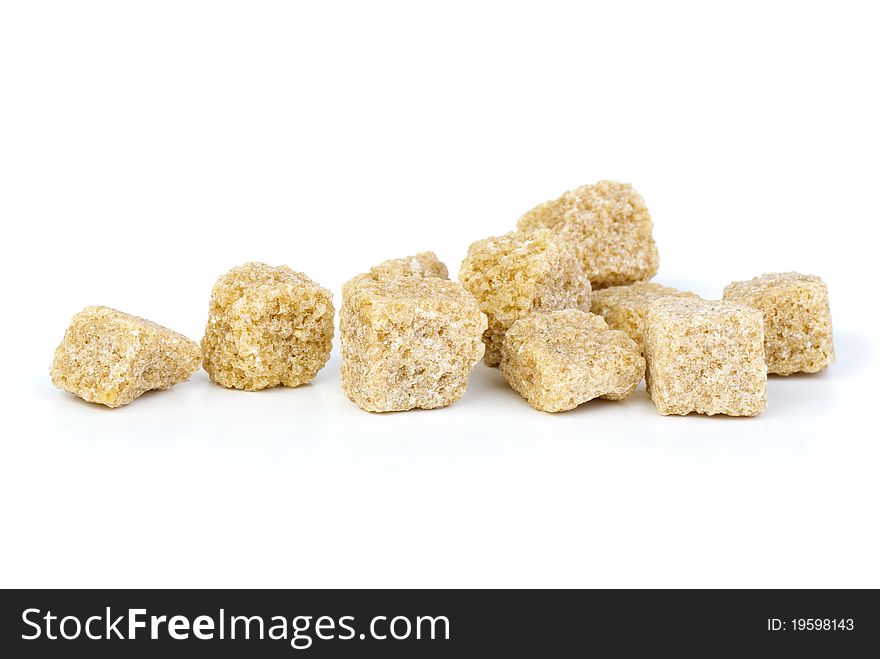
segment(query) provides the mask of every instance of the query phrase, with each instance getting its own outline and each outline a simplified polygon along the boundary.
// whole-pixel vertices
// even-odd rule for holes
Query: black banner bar
[[[0,592],[0,656],[9,657],[235,657],[347,657],[366,656],[401,657],[502,656],[628,656],[654,649],[648,654],[707,657],[737,653],[773,652],[780,656],[875,656],[879,649],[880,598],[874,590],[563,590],[196,590],[9,590]]]

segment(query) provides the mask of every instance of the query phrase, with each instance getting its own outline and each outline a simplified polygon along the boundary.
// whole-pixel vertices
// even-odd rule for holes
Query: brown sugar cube
[[[501,349],[506,330],[516,321],[536,311],[549,311],[573,308],[589,311],[591,289],[590,282],[572,250],[557,240],[549,230],[538,230],[533,232],[515,232],[474,242],[470,247],[460,269],[459,278],[463,286],[478,300],[481,310],[487,314],[489,325],[483,337],[486,346],[485,361],[488,366],[497,366],[501,359]]]
[[[219,278],[213,288],[209,306],[209,315],[202,343],[203,365],[212,380],[225,387],[253,391],[281,385],[293,387],[310,382],[329,359],[334,331],[334,310],[331,293],[304,275],[285,266],[274,267],[261,263],[248,263],[233,269]]]
[[[766,274],[748,281],[733,282],[724,289],[723,300],[741,303],[757,309],[764,315],[765,357],[769,373],[787,375],[798,372],[814,373],[823,370],[835,361],[832,326],[827,287],[820,277],[789,272]]]
[[[766,407],[766,370],[763,347],[763,322],[760,312],[743,305],[692,298],[663,297],[648,305],[645,324],[645,346],[647,391],[661,415],[685,415],[691,412],[711,415],[754,416]]]
[[[434,252],[429,251],[418,253],[412,256],[396,259],[387,260],[371,268],[369,272],[357,275],[343,285],[343,296],[345,296],[350,288],[364,281],[370,281],[377,282],[386,281],[400,277],[433,277],[448,279],[448,270],[445,264],[439,260]]]
[[[611,287],[592,292],[591,312],[602,316],[611,328],[624,331],[644,349],[644,322],[647,305],[657,299],[668,296],[698,298],[697,294],[687,291],[682,291],[655,283],[647,282],[639,282],[629,285]]]
[[[611,181],[601,181],[594,185],[585,185],[565,193],[558,199],[541,204],[521,217],[518,222],[518,228],[524,230],[547,227],[573,247],[594,289],[626,284],[649,279],[657,272],[659,265],[658,251],[652,235],[652,221],[643,199],[630,185]]]
[[[153,322],[106,307],[87,307],[73,317],[62,341],[56,350],[51,370],[52,384],[90,402],[114,408],[128,404],[148,390],[165,389],[189,379],[199,366],[201,355],[198,343]]]
[[[373,412],[403,411],[416,408],[431,409],[446,406],[458,400],[465,392],[469,375],[483,355],[482,333],[486,328],[486,318],[473,298],[458,283],[435,277],[403,277],[384,282],[366,281],[350,289],[344,297],[340,315],[340,328],[342,357],[341,382],[344,393],[362,409]]]
[[[623,332],[611,329],[600,316],[574,309],[537,313],[517,321],[507,332],[504,340],[501,371],[508,383],[537,410],[551,412],[570,410],[585,402],[598,397],[613,400],[624,399],[633,393],[645,373],[645,361],[637,344]]]

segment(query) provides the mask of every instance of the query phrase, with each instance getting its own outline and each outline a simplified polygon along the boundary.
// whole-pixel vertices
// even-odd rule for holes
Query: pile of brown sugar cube
[[[819,277],[790,272],[769,274],[727,285],[720,301],[650,282],[660,266],[651,217],[642,197],[628,184],[603,181],[572,190],[523,214],[513,232],[472,242],[455,282],[432,251],[386,261],[344,283],[340,313],[341,389],[363,411],[382,412],[442,408],[464,395],[471,372],[480,360],[499,369],[508,383],[537,411],[567,411],[595,398],[618,400],[629,397],[645,377],[647,392],[660,414],[757,415],[766,407],[767,374],[816,373],[835,360],[827,287]],[[294,387],[310,382],[329,359],[335,329],[332,293],[290,267],[248,262],[220,276],[211,293],[205,334],[200,344],[149,321],[104,307],[89,307],[75,316],[54,356],[52,383],[89,401],[119,408],[150,389],[164,389],[187,380],[201,364],[213,381],[224,387],[253,391],[278,386]]]

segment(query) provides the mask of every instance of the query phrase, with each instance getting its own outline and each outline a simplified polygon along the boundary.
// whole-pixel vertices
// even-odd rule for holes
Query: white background
[[[878,587],[878,441],[876,429],[878,154],[878,18],[870,3],[639,3],[359,3],[177,2],[8,2],[0,10],[0,221],[2,225],[2,439],[0,443],[0,586],[229,586]],[[311,386],[252,393],[223,390],[199,371],[190,382],[111,412],[52,388],[47,368],[71,316],[87,304],[111,305],[200,338],[212,283],[226,269],[251,259],[292,265],[331,289],[378,261],[433,248],[455,273],[470,241],[510,230],[521,213],[567,189],[603,178],[633,182],[652,210],[662,264],[657,280],[717,298],[726,282],[790,269],[822,275],[830,287],[839,362],[823,375],[770,379],[768,411],[755,419],[660,417],[642,389],[624,403],[592,402],[559,416],[535,412],[490,369],[478,365],[464,399],[447,409],[384,415],[362,413],[340,391],[338,350]]]

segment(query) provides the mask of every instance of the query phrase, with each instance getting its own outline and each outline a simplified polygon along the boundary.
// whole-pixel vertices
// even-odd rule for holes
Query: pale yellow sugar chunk
[[[218,279],[212,290],[207,325],[202,341],[203,365],[212,380],[225,387],[253,391],[281,385],[294,387],[310,382],[329,359],[334,331],[334,309],[331,292],[320,286],[303,274],[285,266],[274,267],[261,263],[248,263],[233,269]]]
[[[766,373],[763,345],[763,322],[760,312],[742,305],[719,301],[708,301],[697,298],[663,297],[648,305],[645,324],[645,355],[647,362],[646,382],[648,392],[659,412],[665,415],[685,415],[691,412],[711,415],[754,416],[766,407]]]
[[[362,409],[373,412],[403,411],[416,408],[431,409],[446,406],[458,400],[465,392],[469,375],[483,355],[482,333],[486,328],[486,318],[473,298],[458,283],[435,277],[405,277],[383,282],[366,281],[350,289],[344,297],[340,315],[340,327],[342,358],[341,382],[344,393]]]
[[[645,373],[645,361],[637,344],[623,332],[611,329],[600,316],[574,309],[535,314],[515,322],[506,334],[500,368],[507,382],[537,410],[551,412],[570,410],[585,402],[598,397],[613,400],[625,399],[634,392]]]
[[[763,314],[765,357],[769,373],[787,375],[798,372],[814,373],[822,370],[835,362],[832,325],[827,286],[819,277],[789,272],[766,274],[748,281],[733,282],[725,288],[723,298],[728,301],[741,303],[757,309]]]
[[[371,268],[369,272],[357,275],[343,285],[343,296],[345,296],[350,288],[365,281],[381,282],[401,277],[432,277],[448,279],[448,270],[445,264],[439,260],[433,251],[418,253],[412,256],[396,259],[387,260]]]
[[[657,272],[659,265],[658,251],[652,235],[652,220],[642,197],[630,185],[611,181],[601,181],[593,185],[585,185],[565,193],[558,199],[541,204],[521,217],[518,222],[518,229],[528,230],[543,227],[550,229],[562,240],[573,247],[594,289],[626,284],[649,279]]]
[[[99,403],[114,408],[128,404],[147,391],[155,389],[166,389],[189,378],[199,367],[201,353],[197,343],[156,323],[106,307],[87,307],[73,317],[62,341],[56,350],[50,376],[54,385],[90,402]]]
[[[549,311],[573,308],[589,311],[590,305],[591,285],[573,251],[558,241],[549,230],[539,230],[532,232],[514,232],[473,242],[460,268],[459,278],[462,284],[478,301],[481,309],[488,316],[488,327],[483,337],[486,346],[485,361],[488,366],[497,366],[501,359],[501,349],[505,333],[514,322],[536,311]]]
[[[693,293],[649,282],[639,282],[629,285],[611,287],[592,292],[591,313],[601,315],[612,328],[624,331],[644,349],[644,322],[647,305],[657,299],[668,296],[677,297],[700,297]]]

